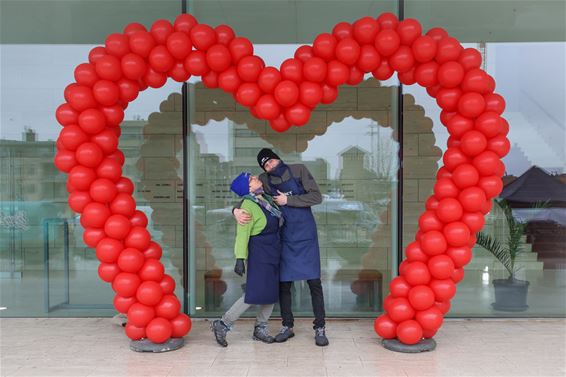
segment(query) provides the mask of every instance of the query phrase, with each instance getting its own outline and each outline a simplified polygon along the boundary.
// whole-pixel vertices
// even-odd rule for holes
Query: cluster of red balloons
[[[399,21],[391,13],[378,17],[379,30],[374,43],[382,59],[380,67],[372,73],[380,80],[387,79],[396,71],[401,82],[408,85],[416,83],[424,87],[442,109],[441,122],[449,131],[448,147],[443,157],[444,166],[438,171],[433,195],[428,198],[425,212],[419,217],[419,228],[414,241],[406,247],[406,258],[399,267],[400,275],[390,282],[390,293],[384,301],[385,313],[375,320],[374,327],[378,335],[386,339],[396,338],[406,344],[415,344],[424,338],[433,337],[443,322],[443,318],[450,308],[450,301],[456,292],[456,284],[464,278],[464,267],[472,258],[472,248],[476,241],[475,235],[484,226],[484,216],[491,210],[491,200],[501,192],[504,166],[501,160],[509,151],[510,144],[506,136],[509,130],[508,122],[501,116],[505,107],[504,99],[494,92],[495,80],[480,68],[482,61],[480,53],[472,48],[463,48],[459,42],[440,28],[433,28],[423,35],[421,25],[414,19]]]
[[[184,64],[185,58],[191,51],[191,39],[201,40],[189,33],[194,28],[202,28],[191,15],[180,15],[173,25],[168,21],[160,20],[154,23],[149,32],[140,24],[134,23],[127,26],[122,34],[110,34],[103,46],[91,49],[87,63],[79,64],[74,71],[75,82],[66,87],[64,93],[65,102],[56,109],[56,120],[63,126],[56,144],[57,150],[54,162],[58,169],[68,174],[67,186],[69,207],[81,215],[80,221],[84,229],[84,242],[95,250],[100,263],[98,273],[101,279],[111,284],[115,292],[114,305],[119,312],[127,314],[126,335],[133,340],[146,338],[155,343],[162,343],[173,337],[183,337],[191,330],[191,320],[186,314],[180,313],[181,305],[174,293],[175,283],[173,278],[165,273],[161,261],[162,249],[151,237],[147,229],[148,220],[144,213],[136,209],[136,202],[133,196],[134,186],[131,180],[123,176],[124,155],[118,148],[118,140],[125,107],[148,87],[161,87],[169,76],[184,82],[189,76]]]

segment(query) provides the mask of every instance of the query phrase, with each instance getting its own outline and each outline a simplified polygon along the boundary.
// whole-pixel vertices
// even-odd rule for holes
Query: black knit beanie
[[[267,162],[272,159],[279,159],[280,161],[280,157],[272,150],[267,148],[263,148],[258,154],[257,156],[257,160],[260,167],[265,170],[264,167]]]

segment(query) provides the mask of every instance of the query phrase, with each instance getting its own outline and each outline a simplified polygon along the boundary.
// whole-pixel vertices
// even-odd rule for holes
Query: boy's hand
[[[276,203],[281,206],[283,206],[287,204],[287,196],[283,193],[277,189],[278,195],[274,196],[273,198]]]
[[[237,259],[236,262],[234,270],[235,273],[240,276],[243,276],[245,272],[245,266],[244,259]]]
[[[252,219],[250,215],[248,214],[246,210],[237,208],[233,211],[234,216],[236,220],[239,225],[244,225],[248,224],[251,220]]]

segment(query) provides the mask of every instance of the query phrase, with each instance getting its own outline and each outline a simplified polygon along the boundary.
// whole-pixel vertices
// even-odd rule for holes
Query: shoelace
[[[282,327],[279,333],[282,334],[284,334],[289,328],[287,326],[283,326],[285,327]]]
[[[319,336],[325,336],[325,329],[323,328],[317,328],[316,331],[316,335]]]

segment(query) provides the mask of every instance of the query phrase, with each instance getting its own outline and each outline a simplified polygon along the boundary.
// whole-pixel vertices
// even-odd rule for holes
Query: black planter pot
[[[493,282],[495,293],[495,302],[491,304],[495,310],[513,312],[518,312],[528,310],[527,299],[527,295],[529,283],[528,281],[509,278],[511,279],[494,279]]]

